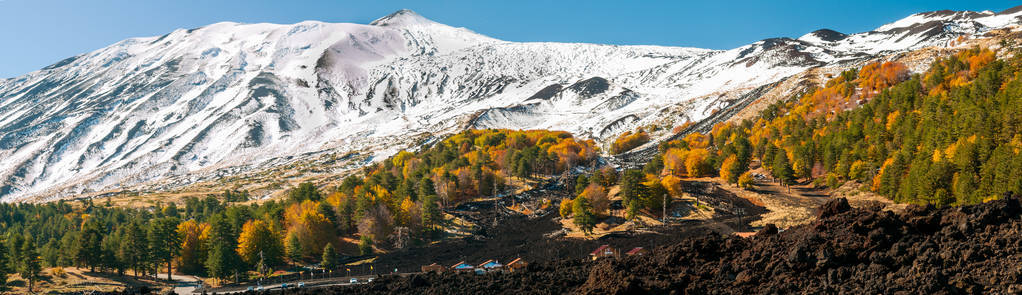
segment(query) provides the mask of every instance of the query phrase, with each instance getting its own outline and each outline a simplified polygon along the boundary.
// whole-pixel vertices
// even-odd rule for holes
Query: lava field
[[[525,272],[485,274],[419,274],[404,276],[384,276],[367,285],[288,291],[293,294],[732,294],[848,293],[861,294],[1005,294],[1022,292],[1022,221],[1019,200],[1017,196],[977,205],[936,209],[928,206],[911,206],[903,214],[873,208],[851,208],[845,199],[835,199],[820,207],[817,221],[780,232],[769,226],[750,238],[711,234],[687,238],[674,245],[656,248],[649,256],[609,258],[597,261],[565,260],[532,263]]]

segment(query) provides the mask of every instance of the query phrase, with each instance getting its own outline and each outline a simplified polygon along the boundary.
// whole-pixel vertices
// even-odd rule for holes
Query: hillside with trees
[[[990,49],[974,48],[934,61],[927,72],[911,75],[904,65],[894,62],[874,63],[843,72],[819,88],[768,106],[756,119],[716,124],[710,134],[691,134],[683,140],[661,143],[661,152],[644,168],[648,178],[656,175],[666,183],[677,176],[697,177],[714,174],[726,181],[747,187],[752,182],[748,170],[754,160],[782,184],[789,184],[800,181],[835,187],[849,181],[861,183],[863,188],[901,203],[930,204],[939,206],[973,204],[997,198],[1005,193],[1022,191],[1022,182],[1016,176],[1022,173],[1022,135],[1022,77],[1018,74],[1022,63],[1018,57],[1000,59]]]
[[[137,276],[176,272],[213,278],[219,281],[263,277],[290,266],[320,263],[325,267],[339,267],[342,258],[370,254],[376,249],[395,250],[443,238],[443,208],[479,198],[498,196],[543,175],[554,175],[596,159],[597,151],[592,141],[578,140],[567,132],[494,130],[467,130],[417,151],[404,151],[343,180],[338,186],[321,189],[311,183],[302,183],[289,191],[285,199],[251,203],[247,192],[230,190],[203,198],[187,197],[182,205],[171,203],[144,208],[120,208],[88,199],[78,202],[61,201],[42,204],[0,204],[0,232],[4,233],[0,249],[0,282],[10,273],[20,273],[22,278],[34,279],[42,267],[79,267],[94,271]]]

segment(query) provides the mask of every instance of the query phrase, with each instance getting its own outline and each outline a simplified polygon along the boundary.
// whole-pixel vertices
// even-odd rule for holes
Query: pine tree
[[[339,263],[340,259],[332,243],[327,243],[324,248],[323,253],[321,267],[325,269],[332,270],[337,268]]]
[[[100,265],[101,259],[102,242],[103,238],[99,223],[93,219],[89,219],[83,226],[82,231],[78,237],[76,261],[82,265],[89,267],[90,271],[94,272],[96,267]]]
[[[178,234],[177,229],[179,222],[176,218],[170,217],[165,217],[153,220],[150,225],[148,233],[148,247],[154,263],[158,266],[158,261],[166,262],[168,274],[167,279],[172,281],[172,262],[177,253],[179,253],[181,246],[181,238]]]
[[[168,206],[163,209],[163,214],[168,217],[179,218],[180,218],[180,214],[177,206],[175,202],[171,202]]]
[[[660,181],[653,180],[642,184],[645,188],[645,194],[642,199],[644,207],[653,211],[662,211],[660,210],[652,210],[657,209],[666,208],[670,203],[672,199],[668,197],[669,193],[666,187],[663,186]]]
[[[621,193],[624,203],[627,204],[634,200],[639,199],[643,193],[642,191],[644,188],[641,183],[643,180],[644,176],[642,172],[638,170],[627,170],[624,171],[621,183]]]
[[[584,174],[580,174],[577,178],[575,182],[574,190],[576,195],[581,194],[589,184],[590,183],[590,179]]]
[[[287,256],[292,262],[297,264],[303,257],[304,251],[300,240],[296,234],[292,233],[288,233],[286,241],[286,252]]]
[[[317,213],[321,214],[331,223],[336,225],[338,223],[339,219],[336,212],[332,206],[327,202],[319,202],[317,209]]]
[[[121,234],[123,230],[106,235],[103,239],[100,257],[101,263],[104,268],[114,269],[118,275],[123,275],[128,266],[119,257],[120,249],[122,242]]]
[[[237,263],[240,259],[235,251],[237,238],[235,234],[232,232],[231,227],[222,215],[215,215],[210,222],[210,236],[208,242],[209,253],[205,264],[208,274],[212,277],[221,280],[229,277],[236,272],[238,267]]]
[[[435,195],[437,194],[435,190],[435,185],[431,178],[427,177],[423,177],[419,182],[418,195],[421,198],[426,196]]]
[[[439,209],[437,202],[437,195],[427,195],[421,199],[422,205],[422,218],[423,226],[429,230],[432,230],[438,225],[442,222],[442,213]]]
[[[8,268],[11,262],[12,256],[11,258],[10,252],[4,243],[0,242],[0,291],[6,291],[7,282],[7,278],[10,272]]]
[[[515,166],[515,176],[522,178],[527,178],[531,176],[532,172],[532,168],[529,162],[525,156],[519,158]]]
[[[58,266],[70,266],[74,264],[76,260],[80,245],[78,243],[77,231],[71,230],[64,233],[61,239],[60,251],[58,261]]]
[[[19,270],[21,259],[21,251],[25,242],[25,238],[20,234],[15,234],[10,235],[6,241],[6,249],[8,249],[8,257],[10,257],[7,264],[3,266],[12,272],[16,272]]]
[[[732,144],[735,150],[735,154],[738,161],[738,166],[740,171],[739,174],[745,172],[748,168],[751,161],[752,153],[752,146],[746,134],[743,131],[733,142]]]
[[[373,253],[372,243],[373,244],[372,238],[366,235],[364,235],[360,237],[359,251],[360,250],[361,255],[369,255]]]
[[[596,222],[595,217],[592,211],[593,209],[588,199],[584,197],[577,197],[573,202],[572,211],[574,215],[573,222],[577,226],[586,234],[591,234]]]
[[[18,271],[21,277],[28,281],[28,290],[31,294],[34,284],[39,277],[39,272],[41,271],[41,267],[38,253],[34,241],[29,237],[21,249],[21,259]]]
[[[794,172],[791,167],[789,159],[786,152],[782,151],[778,151],[775,155],[772,167],[773,172],[775,177],[779,179],[783,184],[787,185],[791,184],[794,180]]]
[[[52,237],[42,248],[41,253],[42,261],[44,266],[54,267],[57,266],[57,262],[60,254],[59,244],[57,240]]]
[[[148,268],[148,264],[150,261],[150,253],[148,247],[147,235],[140,225],[136,222],[131,222],[124,226],[122,239],[118,251],[118,259],[134,271],[135,276],[139,276],[140,272],[144,273]]]
[[[304,182],[299,184],[297,188],[293,189],[288,192],[289,200],[294,203],[298,203],[305,200],[319,201],[322,197],[320,193],[314,184],[309,182]]]
[[[771,166],[776,158],[776,155],[779,151],[777,147],[773,144],[767,143],[762,155],[762,160],[763,166],[773,172],[773,167],[766,167],[769,162]],[[765,143],[768,141],[764,140],[763,142]]]

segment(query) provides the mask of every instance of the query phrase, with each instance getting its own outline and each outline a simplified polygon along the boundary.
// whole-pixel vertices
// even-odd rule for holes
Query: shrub
[[[751,189],[754,182],[753,178],[750,171],[747,171],[740,176],[739,177],[737,181],[738,186],[744,189]]]
[[[572,199],[567,198],[563,198],[565,199],[562,199],[559,208],[559,213],[562,218],[566,218],[572,215],[572,211],[573,203]]]

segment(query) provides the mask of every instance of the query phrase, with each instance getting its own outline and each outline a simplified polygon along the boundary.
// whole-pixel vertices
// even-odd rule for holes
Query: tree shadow
[[[830,196],[822,189],[810,187],[793,187],[792,189],[796,191],[800,194],[807,197],[820,198],[825,198]]]
[[[127,275],[128,274],[122,275],[114,273],[98,272],[84,272],[82,273],[90,277],[101,278],[119,283],[120,285],[132,287],[145,286],[156,286],[169,284],[165,279],[156,279],[149,277],[138,277]],[[88,282],[97,285],[115,285],[110,283]]]

